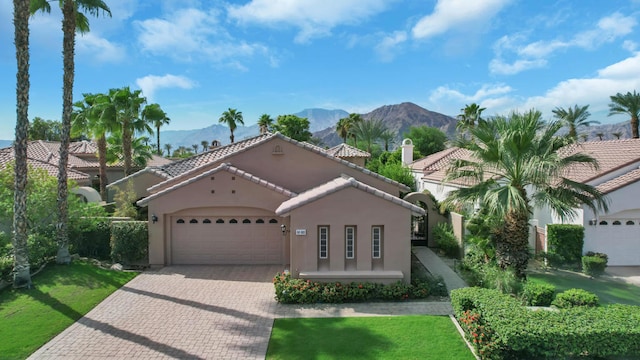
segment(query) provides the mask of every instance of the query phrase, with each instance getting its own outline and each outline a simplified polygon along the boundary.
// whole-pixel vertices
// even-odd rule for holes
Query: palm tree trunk
[[[17,76],[16,97],[17,109],[16,134],[14,147],[15,157],[14,204],[13,231],[14,265],[13,287],[30,287],[31,281],[28,249],[27,244],[28,233],[27,222],[27,195],[26,191],[27,179],[27,137],[29,122],[28,117],[29,95],[30,82],[29,77],[29,32],[28,21],[30,13],[28,0],[14,0],[14,15],[15,41],[17,64]]]
[[[632,116],[631,119],[630,123],[632,132],[632,138],[639,138],[639,120],[637,116]]]
[[[496,255],[499,266],[503,269],[513,268],[519,278],[526,278],[525,270],[526,270],[529,258],[529,252],[528,241],[529,235],[528,212],[520,212],[513,210],[506,215],[502,228],[496,231]]]
[[[158,126],[156,127],[157,133],[157,153],[158,155],[162,155],[160,148],[160,126]]]
[[[234,143],[234,139],[235,139],[234,135],[233,130],[231,130],[230,139],[231,143]]]
[[[106,169],[107,170],[106,158],[107,146],[106,138],[104,134],[97,140],[98,149],[99,167],[100,189],[100,193],[102,201],[107,201],[107,191],[106,187],[108,182]]]
[[[131,148],[132,136],[130,127],[131,125],[129,120],[125,119],[122,125],[123,126],[122,130],[122,134],[123,138],[122,138],[124,169],[124,175],[126,176],[130,175],[131,171],[132,156],[132,152]]]

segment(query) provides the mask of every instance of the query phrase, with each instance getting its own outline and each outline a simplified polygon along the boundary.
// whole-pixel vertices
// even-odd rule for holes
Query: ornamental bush
[[[534,283],[530,281],[526,281],[524,285],[522,290],[521,297],[524,303],[528,306],[550,306],[554,298],[555,290],[556,290],[554,286],[548,284],[544,284]]]
[[[579,306],[583,306],[594,307],[599,305],[599,300],[598,296],[592,293],[582,289],[570,289],[558,294],[554,300],[551,304],[558,308],[567,308]]]
[[[277,273],[273,279],[276,301],[287,304],[340,303],[362,302],[375,300],[398,301],[410,299],[421,299],[429,296],[433,285],[426,281],[416,281],[412,284],[406,284],[400,281],[386,285],[368,282],[353,282],[349,283],[335,282],[320,282],[303,279],[292,278],[289,273]]]
[[[111,257],[113,261],[129,265],[146,265],[148,262],[148,226],[146,221],[116,221],[111,223]]]
[[[522,305],[519,300],[492,289],[464,288],[451,291],[451,301],[455,316],[460,321],[468,318],[470,314],[477,314],[477,325],[485,326],[488,331],[483,331],[484,336],[481,344],[491,344],[490,351],[483,354],[479,345],[473,344],[482,359],[570,359],[587,357],[592,358],[614,358],[637,359],[640,352],[640,325],[640,306],[614,305],[595,307],[576,307],[554,311],[533,311]],[[470,328],[463,326],[466,332]]]
[[[601,256],[596,255],[592,256],[586,255],[582,257],[582,272],[588,275],[593,276],[597,276],[602,275],[605,271],[607,264],[608,258],[606,254],[601,254],[605,256]]]
[[[556,266],[568,264],[575,264],[579,263],[581,258],[584,240],[584,227],[579,225],[559,224],[552,224],[547,226],[547,243],[548,241],[547,258],[552,266]]]
[[[460,254],[460,248],[457,240],[453,232],[451,225],[447,223],[439,223],[433,230],[433,234],[437,247],[444,252],[445,255],[452,258],[459,258]]]

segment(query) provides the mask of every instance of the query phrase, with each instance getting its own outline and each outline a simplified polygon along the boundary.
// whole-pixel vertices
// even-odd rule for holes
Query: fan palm
[[[161,127],[170,123],[171,119],[167,115],[161,108],[159,104],[154,103],[146,106],[145,107],[142,112],[142,118],[147,122],[152,123],[156,130],[156,142],[157,154],[161,156],[160,130]]]
[[[67,186],[68,148],[70,143],[71,121],[73,109],[73,88],[75,72],[75,64],[74,59],[76,30],[82,34],[89,32],[89,22],[84,12],[97,17],[100,13],[111,15],[109,7],[101,0],[58,0],[63,16],[62,22],[63,38],[63,85],[62,108],[62,131],[59,155],[58,176],[58,213],[57,235],[59,248],[56,259],[57,263],[69,263],[71,259],[68,249],[68,235],[67,231],[68,215]],[[30,0],[30,12],[33,14],[39,11],[50,13],[51,7],[48,0]]]
[[[381,139],[383,135],[387,130],[387,129],[383,121],[379,119],[370,119],[372,120],[362,121],[354,124],[353,128],[351,129],[351,133],[365,143],[367,152],[371,153],[373,143]]]
[[[573,140],[577,140],[578,136],[577,130],[581,127],[587,127],[600,122],[596,121],[588,121],[587,119],[590,115],[588,109],[589,105],[582,106],[574,105],[574,107],[569,107],[567,110],[561,107],[557,107],[552,111],[555,117],[563,123],[563,125],[567,126],[569,130],[568,137]]]
[[[523,277],[529,259],[528,244],[529,227],[528,222],[532,206],[549,206],[562,220],[576,216],[575,208],[585,204],[595,210],[600,209],[607,211],[607,204],[599,191],[590,185],[575,182],[565,177],[567,170],[573,166],[598,166],[594,158],[578,152],[562,154],[560,150],[566,141],[553,135],[563,126],[557,121],[547,125],[542,121],[540,112],[532,110],[522,114],[514,112],[508,117],[499,117],[478,123],[476,127],[469,129],[473,140],[457,139],[457,145],[470,151],[473,160],[458,159],[450,164],[445,181],[466,181],[471,185],[451,192],[445,202],[450,206],[472,206],[478,203],[489,215],[504,219],[501,227],[495,229],[497,263],[503,268],[512,267],[518,276]]]
[[[153,148],[145,144],[149,141],[149,137],[141,136],[143,137],[138,137],[132,140],[131,144],[132,148],[132,163],[133,167],[138,169],[146,167],[147,161],[153,158]],[[122,160],[123,156],[123,139],[119,136],[109,136],[107,139],[108,146],[106,159],[110,163],[115,163]]]
[[[201,145],[203,150],[201,151],[206,152],[208,150],[209,146],[209,142],[205,140],[204,140],[200,143]]]
[[[632,136],[632,138],[639,138],[639,128],[638,130],[640,111],[640,94],[634,90],[633,93],[629,92],[625,94],[618,93],[614,96],[610,96],[611,102],[609,105],[609,116],[616,114],[627,114],[631,117],[630,121]]]
[[[221,117],[219,119],[219,123],[223,123],[228,125],[230,130],[230,142],[234,144],[234,132],[239,124],[244,125],[242,113],[236,109],[229,108],[227,111],[223,112]]]
[[[481,115],[486,108],[481,108],[477,103],[473,103],[468,105],[461,109],[461,114],[457,116],[458,120],[459,120],[456,126],[459,131],[463,132],[469,129],[473,129],[477,123],[482,120]]]
[[[259,119],[257,123],[260,129],[260,134],[264,134],[270,132],[273,125],[274,121],[268,114],[262,114]]]
[[[30,82],[29,77],[29,2],[21,0],[13,0],[14,10],[14,40],[17,63],[16,108],[17,112],[14,148],[15,158],[14,200],[13,215],[13,232],[12,241],[14,258],[13,287],[30,287],[31,281],[28,248],[27,244],[28,232],[27,203],[27,194],[26,190],[28,170],[27,161],[27,146],[29,122],[28,115]]]
[[[171,157],[171,155],[172,145],[170,144],[165,144],[164,147],[167,153],[166,157]]]

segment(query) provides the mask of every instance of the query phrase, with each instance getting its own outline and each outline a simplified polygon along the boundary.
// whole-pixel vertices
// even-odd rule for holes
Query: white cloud
[[[387,62],[393,60],[398,50],[398,47],[403,43],[407,41],[407,33],[404,31],[396,31],[391,34],[385,35],[379,43],[375,46],[375,50],[381,60]]]
[[[468,95],[463,94],[461,91],[453,89],[448,86],[441,86],[432,92],[429,99],[430,101],[435,103],[444,100],[454,100],[467,103],[472,102],[481,103],[497,95],[503,95],[511,93],[513,90],[510,86],[503,84],[483,84],[474,94]]]
[[[113,43],[92,33],[88,33],[76,37],[76,48],[79,53],[95,57],[99,62],[118,62],[124,59],[126,54],[124,47]]]
[[[389,4],[396,0],[342,0],[338,1],[312,0],[301,1],[295,0],[253,0],[244,5],[231,5],[227,6],[229,17],[243,24],[257,24],[271,26],[281,26],[294,27],[300,29],[294,40],[299,43],[304,43],[309,41],[313,38],[328,36],[334,27],[345,24],[356,24],[385,10]]]
[[[438,0],[433,13],[422,18],[417,23],[413,28],[412,33],[414,38],[421,39],[427,38],[442,34],[452,29],[461,30],[467,29],[470,31],[477,31],[478,26],[487,22],[508,4],[512,0]]]
[[[271,64],[278,64],[275,55],[270,53],[269,49],[264,45],[236,40],[218,22],[219,12],[213,9],[207,12],[193,8],[179,10],[167,15],[165,19],[156,18],[135,22],[139,32],[138,40],[143,50],[153,55],[164,55],[179,61],[211,61],[238,68],[237,64],[241,65],[240,68],[247,69],[237,61],[238,58],[249,57],[259,54],[266,56]]]
[[[526,36],[522,34],[501,37],[494,45],[496,55],[489,65],[489,69],[492,74],[512,75],[530,69],[546,66],[549,57],[558,51],[570,48],[579,48],[590,50],[597,48],[606,43],[610,43],[632,32],[637,23],[635,18],[617,13],[599,19],[594,29],[586,30],[578,33],[566,41],[559,38],[546,41],[541,40],[525,44]],[[512,53],[517,58],[510,63],[504,60],[505,56]],[[633,43],[626,43],[625,48],[632,47]]]
[[[635,52],[638,48],[638,43],[634,41],[629,40],[625,40],[623,43],[622,47],[626,50],[631,52]]]
[[[163,75],[165,76],[149,75],[136,79],[136,83],[142,91],[145,96],[151,103],[157,89],[174,88],[190,89],[197,85],[195,82],[188,78],[183,76],[178,76],[170,74]]]

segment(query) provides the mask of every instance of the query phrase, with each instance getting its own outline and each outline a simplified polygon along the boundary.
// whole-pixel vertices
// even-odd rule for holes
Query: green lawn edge
[[[27,357],[54,337],[87,313],[116,290],[138,275],[134,272],[121,272],[104,269],[84,261],[76,261],[69,265],[49,265],[33,279],[32,289],[18,289],[6,288],[0,292],[0,359],[21,359]]]

